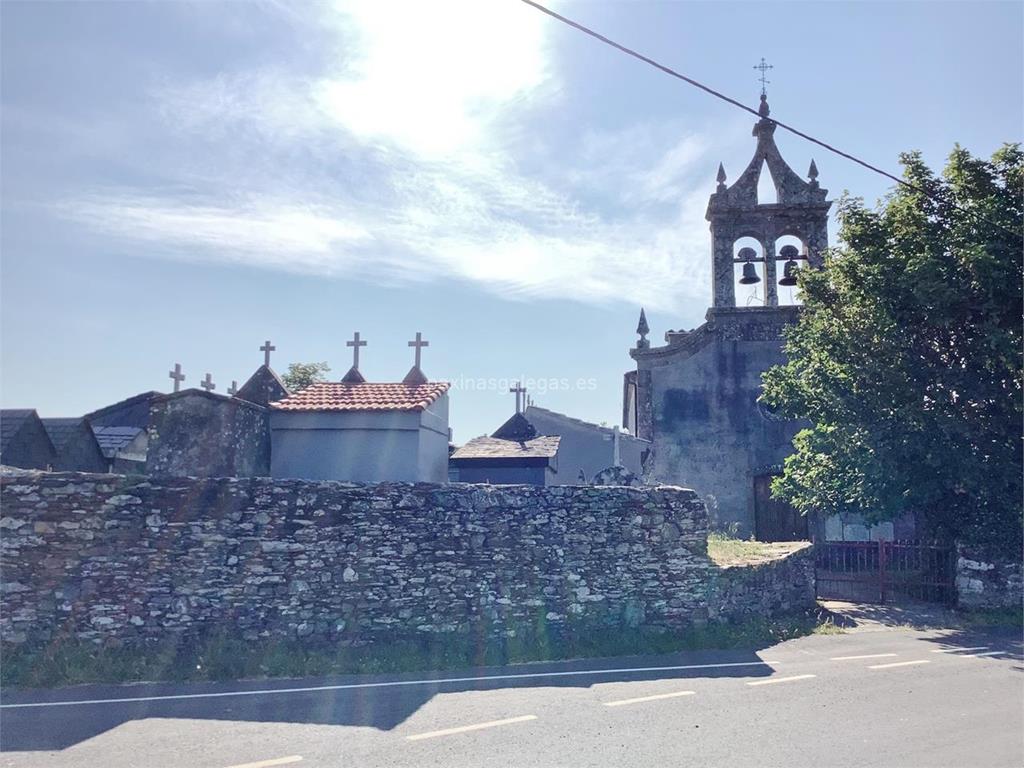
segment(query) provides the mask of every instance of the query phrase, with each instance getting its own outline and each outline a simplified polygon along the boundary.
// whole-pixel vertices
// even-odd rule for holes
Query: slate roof
[[[351,382],[320,382],[311,385],[283,399],[270,404],[272,408],[284,411],[330,411],[334,412],[369,411],[422,411],[447,392],[450,385],[446,382],[430,382],[423,384]]]
[[[511,417],[492,434],[491,437],[506,440],[522,441],[531,440],[539,435],[537,430],[522,413],[517,413]]]
[[[148,425],[150,405],[154,399],[161,396],[161,392],[153,391],[148,391],[96,410],[85,415],[93,426],[128,426],[143,428]]]
[[[542,436],[524,442],[483,436],[471,440],[453,453],[451,459],[455,460],[466,459],[553,458],[557,453],[560,440],[560,436]]]
[[[144,430],[136,427],[110,426],[106,427],[93,425],[93,431],[99,445],[105,456],[112,458],[115,451],[119,451],[132,442]]]
[[[55,448],[59,451],[63,451],[67,445],[68,441],[73,437],[83,421],[82,417],[52,418],[42,418],[41,420],[48,435]]]
[[[0,452],[5,450],[10,440],[15,436],[22,426],[35,412],[33,409],[4,409],[0,411]]]
[[[238,390],[235,396],[240,399],[265,406],[269,403],[288,397],[289,391],[277,373],[267,366],[262,364]]]

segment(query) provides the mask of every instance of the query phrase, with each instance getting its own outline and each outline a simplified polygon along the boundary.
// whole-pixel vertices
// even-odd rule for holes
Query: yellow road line
[[[450,735],[496,727],[529,721],[538,719],[536,715],[526,715],[517,717],[491,721],[476,724],[433,731],[407,736],[407,740],[414,741]]]
[[[930,660],[915,660],[911,661],[908,661],[884,664],[876,665],[872,665],[867,668],[871,669],[884,669],[907,666],[925,664],[930,663]]]
[[[771,678],[763,680],[754,681],[746,683],[749,686],[757,686],[808,679],[816,677],[816,674],[804,674],[800,675],[777,678]]]
[[[303,757],[295,755],[284,757],[233,765],[227,768],[272,768],[270,767],[296,763],[302,761]]]
[[[619,706],[650,701],[666,699],[686,696],[695,695],[695,691],[679,691],[675,692],[646,696],[606,702],[602,702],[604,706],[611,707]]]

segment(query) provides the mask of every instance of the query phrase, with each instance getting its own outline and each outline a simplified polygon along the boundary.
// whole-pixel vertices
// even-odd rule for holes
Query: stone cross
[[[367,346],[367,342],[364,340],[360,340],[360,333],[355,331],[353,340],[346,342],[346,346],[353,348],[353,352],[354,356],[353,361],[353,369],[358,370],[359,364],[359,348]]]
[[[517,382],[515,387],[509,389],[509,393],[515,393],[516,397],[516,413],[521,413],[523,409],[522,404],[523,400],[522,396],[527,392],[526,388],[522,386],[521,382]]]
[[[766,85],[772,82],[766,79],[766,74],[767,70],[773,69],[773,65],[767,64],[765,58],[761,56],[761,60],[759,64],[754,66],[753,69],[760,70],[761,74],[759,80],[761,82],[762,88],[761,95],[766,97]]]
[[[200,386],[209,392],[215,389],[215,385],[212,381],[212,377],[210,373],[206,373],[205,379],[200,383]]]
[[[620,443],[620,430],[616,425],[610,434],[606,434],[602,437],[606,441],[611,441],[613,449],[613,466],[621,466]]]
[[[231,396],[235,396],[238,391],[237,384],[237,380],[232,380],[231,386],[228,388],[227,393]]]
[[[264,345],[259,348],[264,354],[265,360],[264,365],[269,368],[270,366],[270,353],[276,350],[276,346],[272,345],[270,340],[266,340]]]
[[[174,392],[178,392],[180,388],[180,383],[186,379],[185,375],[181,373],[181,366],[179,363],[175,363],[174,370],[169,372],[169,377],[174,380],[173,389]]]
[[[416,368],[420,368],[421,364],[421,349],[424,347],[429,346],[429,342],[425,340],[422,340],[421,332],[417,332],[415,340],[407,342],[409,347],[415,347],[415,362],[414,364]]]

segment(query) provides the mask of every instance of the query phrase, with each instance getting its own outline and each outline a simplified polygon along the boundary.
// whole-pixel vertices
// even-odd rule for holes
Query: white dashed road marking
[[[1010,655],[1005,651],[989,651],[991,652],[980,653],[976,653],[966,654],[967,657],[977,658],[978,657],[988,657],[1004,655]]]
[[[834,661],[856,660],[889,657],[896,657],[898,653],[879,653],[877,654],[869,654],[833,657],[829,660]]]
[[[538,716],[532,715],[526,715],[517,717],[480,723],[476,724],[433,731],[407,736],[407,740],[414,741],[463,733],[529,721],[536,720]]]
[[[695,695],[695,691],[678,691],[675,692],[618,700],[607,702],[603,702],[603,706],[613,707],[637,703]]]
[[[915,660],[911,661],[908,661],[874,665],[869,666],[868,669],[884,669],[907,666],[925,664],[930,663],[930,660]]]
[[[786,677],[774,678],[749,682],[746,684],[749,686],[757,686],[808,679],[816,677],[816,674],[805,674],[803,675],[799,675]]]
[[[269,768],[276,766],[291,764],[299,762],[303,759],[301,756],[294,755],[284,757],[229,766],[228,768]]]
[[[990,646],[979,646],[977,647],[955,648],[934,649],[930,651],[933,653],[952,653],[957,654],[972,651],[980,651],[987,650]]]

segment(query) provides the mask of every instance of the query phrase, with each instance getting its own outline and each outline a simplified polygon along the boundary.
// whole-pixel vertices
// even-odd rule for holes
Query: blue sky
[[[709,235],[703,215],[720,160],[734,180],[753,153],[752,118],[509,0],[460,4],[380,2],[294,5],[282,2],[2,3],[2,220],[0,398],[4,407],[37,407],[43,415],[75,415],[146,389],[168,389],[167,370],[180,361],[192,386],[209,370],[220,390],[247,377],[263,359],[257,347],[271,337],[279,372],[291,361],[327,360],[338,378],[352,361],[344,343],[356,329],[369,341],[361,365],[370,380],[400,380],[413,361],[406,343],[419,330],[432,344],[423,354],[427,376],[461,383],[451,397],[456,442],[492,430],[512,412],[513,397],[477,380],[533,378],[536,403],[583,418],[617,424],[638,309],[645,305],[656,343],[667,329],[697,326],[709,302]],[[917,148],[937,168],[956,141],[984,156],[1022,135],[1022,3],[558,3],[555,8],[755,107],[759,91],[753,66],[763,55],[774,65],[769,92],[773,115],[891,170],[900,151]],[[832,198],[845,190],[873,201],[886,192],[886,180],[779,131],[781,152],[801,176],[813,156]]]

